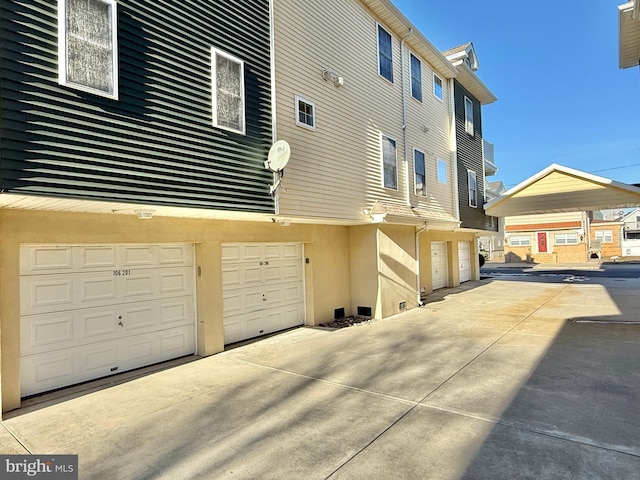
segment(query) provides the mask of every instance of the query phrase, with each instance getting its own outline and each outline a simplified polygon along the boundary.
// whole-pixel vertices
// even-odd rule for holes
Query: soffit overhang
[[[483,105],[491,104],[497,100],[497,98],[486,85],[482,82],[471,68],[467,64],[462,61],[456,61],[454,64],[458,71],[458,75],[456,76],[456,80]]]
[[[553,164],[499,196],[485,204],[484,209],[488,215],[502,217],[520,215],[583,211],[592,211],[610,208],[628,208],[640,205],[640,188],[559,165]]]
[[[388,0],[361,0],[363,4],[369,8],[385,25],[396,33],[400,38],[406,37],[406,43],[409,48],[429,62],[429,63],[436,71],[440,75],[447,79],[454,78],[457,74],[457,70],[447,59],[397,8],[393,3]]]
[[[640,3],[632,1],[618,7],[619,11],[619,67],[623,69],[638,66],[640,63]]]

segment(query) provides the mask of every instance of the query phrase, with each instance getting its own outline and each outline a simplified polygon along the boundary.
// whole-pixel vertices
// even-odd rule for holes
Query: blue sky
[[[477,74],[499,99],[496,103],[483,107],[483,137],[496,145],[495,161],[500,171],[491,180],[502,180],[509,189],[554,162],[562,165],[627,183],[640,183],[640,73],[638,68],[623,70],[618,69],[618,6],[624,0],[593,0],[576,2],[541,0],[533,2],[509,2],[502,0],[392,0],[410,21],[441,51],[471,41],[474,45],[480,65]]]

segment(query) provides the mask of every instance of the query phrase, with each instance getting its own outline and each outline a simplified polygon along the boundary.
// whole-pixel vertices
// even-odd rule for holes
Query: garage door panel
[[[26,324],[21,331],[21,349],[27,351],[57,348],[62,344],[72,344],[74,337],[73,327],[74,328],[73,316],[66,314],[51,318],[48,316]]]
[[[117,320],[119,315],[118,311],[114,309],[93,309],[87,312],[83,311],[77,312],[80,322],[80,337],[75,340],[79,343],[87,343],[100,341],[117,336],[118,330]]]
[[[188,266],[192,266],[194,262],[194,252],[193,247],[181,245],[172,246],[166,245],[168,246],[157,246],[158,252],[158,266],[176,266],[181,265]]]
[[[22,395],[28,395],[64,386],[193,353],[195,349],[195,285],[193,245],[94,245],[90,246],[21,246],[21,294],[20,317]]]
[[[74,248],[74,254],[78,259],[77,263],[79,268],[83,270],[92,269],[115,269],[117,265],[117,250],[115,246],[91,246],[89,247],[78,247]]]
[[[70,384],[74,382],[74,356],[72,351],[60,351],[41,356],[28,357],[21,362],[22,395],[24,396]]]
[[[225,343],[231,343],[261,335],[304,323],[304,271],[302,261],[302,244],[296,243],[272,244],[223,244],[222,249],[223,277],[223,309],[225,336]],[[286,314],[289,309],[292,313]]]
[[[21,310],[25,313],[30,313],[39,310],[49,310],[54,308],[58,310],[72,308],[74,299],[73,291],[74,283],[72,278],[51,279],[47,277],[43,278],[37,277],[22,277],[20,282],[21,298]]]
[[[470,242],[460,241],[458,244],[459,270],[460,283],[461,282],[471,281],[470,249]]]
[[[71,271],[73,268],[73,252],[71,247],[54,247],[42,246],[26,249],[21,247],[20,262],[20,270],[21,274],[36,273],[50,273],[62,271]]]

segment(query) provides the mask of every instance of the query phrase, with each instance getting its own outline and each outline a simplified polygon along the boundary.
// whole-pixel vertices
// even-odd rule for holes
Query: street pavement
[[[386,319],[342,329],[299,328],[165,370],[62,397],[5,414],[0,434],[0,453],[78,454],[80,479],[640,479],[640,326],[638,322],[640,279],[587,278],[576,280],[563,277],[497,277],[438,291],[428,297],[426,305]]]

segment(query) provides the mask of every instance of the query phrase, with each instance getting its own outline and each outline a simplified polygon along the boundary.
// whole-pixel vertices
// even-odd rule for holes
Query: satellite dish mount
[[[281,183],[284,175],[284,169],[288,162],[290,157],[291,151],[289,144],[284,140],[278,140],[271,147],[268,154],[268,158],[264,163],[265,168],[271,170],[277,177],[274,185],[270,185],[270,196],[276,194],[277,190]]]

